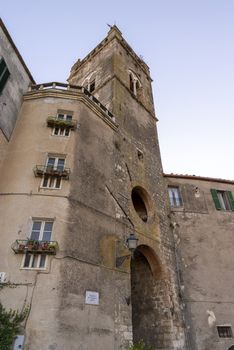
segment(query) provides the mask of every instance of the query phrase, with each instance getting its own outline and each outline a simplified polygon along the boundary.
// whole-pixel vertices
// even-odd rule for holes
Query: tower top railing
[[[115,121],[115,117],[114,116],[99,100],[84,87],[82,86],[66,84],[67,83],[54,82],[50,82],[48,83],[38,84],[34,84],[30,86],[29,91],[38,91],[51,89],[57,89],[67,91],[78,91],[84,94],[97,105],[99,106],[104,113],[114,121]]]

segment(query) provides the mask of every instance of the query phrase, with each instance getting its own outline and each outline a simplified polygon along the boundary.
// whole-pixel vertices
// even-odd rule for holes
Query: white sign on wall
[[[99,294],[98,292],[90,291],[86,291],[85,302],[86,304],[95,305],[99,305]]]
[[[6,282],[6,273],[4,272],[0,272],[0,283],[2,283]]]

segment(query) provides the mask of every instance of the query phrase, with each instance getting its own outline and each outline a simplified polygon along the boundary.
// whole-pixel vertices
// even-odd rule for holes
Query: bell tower
[[[73,66],[68,81],[70,85],[82,85],[112,113],[118,126],[113,138],[114,145],[112,163],[107,165],[113,169],[113,174],[106,187],[107,195],[111,196],[115,205],[115,216],[117,221],[125,227],[122,233],[116,232],[117,237],[115,255],[121,255],[121,242],[125,241],[127,234],[133,232],[138,238],[138,245],[132,258],[116,268],[129,274],[131,317],[132,321],[133,341],[138,343],[142,338],[147,345],[162,349],[184,349],[184,333],[178,294],[172,233],[168,217],[169,211],[167,200],[167,190],[163,175],[160,153],[156,129],[156,123],[157,119],[155,115],[149,68],[143,60],[139,58],[123,37],[119,29],[114,25],[110,30],[106,38],[82,60],[78,60]]]
[[[121,110],[120,104],[122,105],[125,100],[134,99],[146,109],[150,114],[154,115],[154,108],[151,84],[150,72],[148,67],[144,61],[138,57],[122,36],[120,30],[114,25],[110,30],[106,38],[82,60],[78,60],[72,67],[68,82],[73,85],[81,85],[85,87],[107,107],[115,114],[119,114]],[[124,100],[122,94],[124,94]]]

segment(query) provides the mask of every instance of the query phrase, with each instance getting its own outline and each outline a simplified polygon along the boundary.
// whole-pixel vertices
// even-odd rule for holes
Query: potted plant
[[[144,342],[143,341],[143,340],[142,340],[137,343],[132,345],[127,349],[130,350],[156,350],[156,349],[150,346],[146,346]]]
[[[38,250],[39,248],[39,241],[34,240],[33,246],[33,250]]]
[[[49,242],[45,241],[41,243],[41,249],[44,250],[48,250],[49,248]]]
[[[24,247],[28,250],[32,250],[34,245],[34,240],[30,239],[29,238],[26,244],[26,247]]]
[[[19,243],[18,250],[20,251],[24,251],[25,249],[25,244],[21,243]]]
[[[49,250],[54,251],[55,251],[57,246],[57,242],[50,242],[48,246],[49,248]]]

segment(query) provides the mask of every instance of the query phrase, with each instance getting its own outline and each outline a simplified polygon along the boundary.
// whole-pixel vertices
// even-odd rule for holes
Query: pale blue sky
[[[234,150],[234,0],[124,0],[113,1],[49,0],[34,1],[30,0],[0,0],[0,14],[33,76],[38,83],[52,81],[66,81],[71,66],[78,58],[82,58],[105,37],[109,29],[106,24],[116,24],[137,54],[142,55],[151,70],[156,110],[159,121],[158,126],[164,171],[168,172],[234,179],[234,167],[232,163]]]

